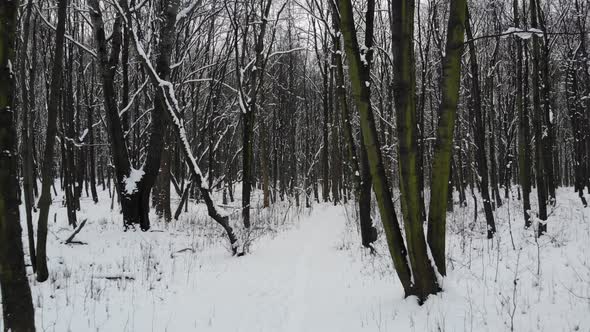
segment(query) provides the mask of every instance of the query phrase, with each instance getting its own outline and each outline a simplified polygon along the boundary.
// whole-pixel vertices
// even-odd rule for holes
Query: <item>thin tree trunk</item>
[[[96,184],[96,166],[95,149],[94,128],[93,124],[94,118],[94,107],[91,102],[88,92],[88,86],[84,83],[84,90],[86,103],[88,108],[87,112],[87,120],[88,140],[89,144],[88,148],[89,162],[88,168],[91,192],[94,203],[98,203],[98,198]],[[94,71],[93,69],[92,80],[94,83]]]
[[[33,0],[29,0],[26,9],[26,17],[23,26],[23,40],[20,65],[19,69],[21,85],[21,104],[23,116],[22,125],[22,149],[23,183],[25,207],[27,229],[29,252],[30,261],[34,272],[36,272],[36,258],[33,223],[33,209],[34,204],[33,189],[33,184],[35,181],[33,170],[33,149],[32,138],[33,134],[32,117],[34,102],[30,97],[34,97],[33,95],[35,79],[35,75],[34,71],[36,67],[34,64],[37,58],[35,29],[33,32],[33,56],[29,79],[29,85],[26,84],[26,64],[28,45],[30,24]]]
[[[48,98],[49,100],[47,110],[47,124],[44,155],[42,169],[42,184],[41,195],[39,201],[39,214],[37,234],[37,281],[42,282],[48,280],[48,274],[46,250],[48,226],[48,218],[51,201],[51,192],[50,192],[54,177],[53,168],[53,162],[57,129],[57,118],[59,110],[59,102],[62,86],[63,62],[64,45],[65,25],[68,0],[60,0],[58,4],[58,21],[56,30],[55,53],[53,58],[52,79]]]
[[[371,218],[371,181],[370,172],[367,159],[366,150],[361,145],[360,164],[365,167],[359,167],[349,108],[347,102],[340,42],[340,26],[339,19],[336,13],[336,8],[333,8],[333,27],[335,36],[333,40],[334,44],[336,68],[336,78],[337,108],[342,109],[342,127],[346,145],[349,163],[350,164],[356,193],[358,200],[360,225],[362,245],[368,248],[373,249],[371,244],[377,240],[377,231],[373,226]],[[367,3],[373,7],[367,9],[367,16],[369,16],[369,12],[374,12],[374,1],[371,0]],[[371,59],[365,53],[365,59],[367,63],[367,70],[370,70],[370,65]],[[372,29],[367,29],[367,40],[372,39]],[[367,21],[368,26],[372,27],[372,14]]]
[[[526,77],[523,73],[523,57],[523,50],[521,38],[516,38],[517,59],[516,68],[516,79],[517,83],[516,100],[516,105],[519,121],[518,147],[519,163],[519,174],[521,190],[521,194],[523,202],[523,208],[525,227],[530,227],[531,223],[529,212],[531,208],[530,203],[530,193],[531,189],[530,174],[530,155],[529,142],[530,140],[527,98],[525,94],[528,90]],[[513,0],[513,6],[514,26],[520,26],[519,17],[518,0]],[[529,66],[526,62],[524,65]]]
[[[261,154],[260,160],[261,162],[262,179],[263,199],[263,208],[266,208],[270,206],[270,193],[269,184],[270,186],[268,161],[270,157],[268,150],[268,143],[267,136],[266,121],[262,119],[261,124],[260,134]]]
[[[489,173],[487,163],[487,158],[485,148],[485,126],[484,122],[485,118],[484,111],[481,100],[481,93],[479,81],[479,70],[474,42],[469,42],[470,65],[472,85],[471,90],[471,107],[470,111],[474,113],[475,125],[474,132],[476,147],[477,145],[476,159],[480,189],[482,197],[486,219],[487,229],[487,235],[488,239],[492,239],[496,231],[489,190]],[[468,40],[473,40],[470,24],[470,16],[467,8],[465,27],[466,36]]]
[[[532,55],[533,59],[532,70],[533,110],[533,120],[535,136],[535,172],[539,211],[539,217],[540,221],[538,225],[538,235],[540,236],[546,232],[547,208],[548,195],[547,192],[545,168],[545,159],[544,155],[546,151],[544,145],[546,141],[544,137],[543,128],[543,113],[541,109],[540,90],[540,54],[539,37],[533,33],[532,42]],[[531,27],[536,29],[538,28],[537,17],[536,0],[530,0]]]
[[[537,10],[539,18],[539,27],[543,32],[542,55],[542,68],[541,72],[542,78],[542,88],[543,120],[544,123],[543,130],[546,134],[543,135],[544,154],[544,163],[548,196],[548,203],[554,206],[556,203],[556,186],[557,182],[555,178],[556,176],[554,167],[559,164],[554,162],[553,157],[558,154],[555,148],[555,138],[553,122],[553,111],[551,108],[551,95],[552,83],[549,71],[550,51],[548,38],[541,8],[537,4]],[[556,158],[557,162],[560,160]]]

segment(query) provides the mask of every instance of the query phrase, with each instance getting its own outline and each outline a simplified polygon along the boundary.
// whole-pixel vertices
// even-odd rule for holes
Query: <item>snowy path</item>
[[[194,295],[201,304],[213,306],[215,315],[211,322],[211,328],[226,331],[287,331],[291,332],[312,331],[340,331],[338,322],[343,315],[357,314],[354,306],[359,304],[351,301],[359,291],[356,288],[351,294],[352,268],[348,252],[337,248],[342,245],[345,222],[341,206],[325,209],[315,209],[308,218],[304,218],[297,228],[286,232],[259,247],[250,255],[243,257],[237,261],[226,261],[222,275],[215,272],[220,270],[219,266],[214,266],[210,272],[202,271],[202,282],[198,283]],[[204,311],[202,319],[210,318],[211,311]],[[231,303],[220,303],[219,298],[226,300],[231,297]],[[220,289],[224,288],[223,284],[227,285],[223,296],[219,296]]]

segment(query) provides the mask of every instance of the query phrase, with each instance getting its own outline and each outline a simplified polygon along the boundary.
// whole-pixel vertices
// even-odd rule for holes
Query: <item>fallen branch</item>
[[[187,252],[195,253],[196,251],[192,248],[186,248],[179,250],[173,253],[171,253],[170,257],[173,258],[174,258],[179,254]]]
[[[81,230],[85,225],[87,221],[87,219],[84,219],[72,234],[65,242],[65,244],[86,244],[85,242],[79,241],[75,241],[73,240],[74,238]]]
[[[135,278],[133,275],[129,274],[122,274],[118,275],[96,275],[92,276],[92,278],[97,279],[116,280],[135,280]]]

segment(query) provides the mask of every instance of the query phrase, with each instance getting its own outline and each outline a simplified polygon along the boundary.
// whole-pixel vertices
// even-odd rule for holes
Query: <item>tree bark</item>
[[[112,35],[110,56],[107,52],[107,46],[103,19],[98,0],[88,0],[91,8],[91,17],[93,24],[103,85],[104,102],[111,146],[111,150],[115,168],[115,181],[121,204],[124,220],[125,229],[132,227],[136,224],[140,225],[141,230],[146,231],[150,229],[149,212],[149,197],[159,170],[163,146],[163,133],[167,122],[162,110],[167,108],[165,98],[160,94],[156,94],[151,121],[149,142],[147,155],[143,167],[136,169],[132,168],[122,123],[117,106],[117,96],[115,86],[115,77],[122,40],[121,26],[123,17],[121,13],[115,20]],[[156,70],[160,77],[167,78],[170,72],[170,56],[174,39],[176,13],[179,4],[173,0],[170,2],[164,2],[162,7],[164,11],[165,21],[161,28]],[[132,30],[131,23],[128,19],[125,24],[128,30]],[[120,7],[126,8],[126,1],[121,1]],[[130,185],[128,181],[136,181]]]
[[[65,27],[68,0],[60,0],[58,4],[58,21],[56,30],[55,53],[53,58],[52,79],[48,98],[49,100],[47,110],[47,124],[44,155],[42,169],[42,184],[41,195],[39,201],[39,214],[37,234],[37,281],[42,282],[48,279],[47,257],[46,254],[48,219],[49,211],[51,203],[51,187],[53,183],[54,176],[53,169],[53,161],[57,130],[57,118],[59,110],[59,102],[62,86],[63,62]]]
[[[474,113],[475,125],[474,132],[476,148],[476,160],[480,190],[482,197],[487,227],[487,235],[488,239],[492,239],[496,231],[489,190],[489,174],[487,162],[487,156],[485,146],[485,117],[484,110],[482,106],[480,85],[479,78],[479,70],[474,42],[469,42],[470,65],[472,86],[471,87],[471,106],[470,111]],[[471,31],[469,10],[467,8],[466,13],[465,31],[468,40],[472,40],[473,36]]]
[[[33,56],[29,79],[29,84],[27,87],[26,72],[26,63],[29,40],[29,36],[30,24],[33,0],[29,0],[26,9],[26,17],[23,26],[23,42],[21,50],[21,58],[19,71],[20,75],[21,91],[21,104],[23,116],[21,131],[22,147],[23,186],[28,240],[30,261],[34,272],[36,272],[36,256],[33,223],[33,208],[34,210],[33,184],[36,180],[33,171],[33,165],[34,155],[32,138],[33,132],[33,122],[32,115],[34,107],[34,101],[32,97],[32,91],[34,91],[35,75],[34,71],[36,67],[34,64],[37,58],[37,53],[35,49],[36,43],[36,39],[35,30],[33,33]]]
[[[338,5],[344,42],[344,46],[349,62],[349,73],[353,95],[361,118],[361,132],[363,136],[368,158],[373,186],[377,200],[390,252],[396,271],[404,289],[406,296],[415,295],[414,284],[412,280],[412,272],[408,263],[408,255],[395,210],[385,170],[373,114],[370,104],[370,90],[366,82],[370,82],[369,73],[361,68],[360,50],[356,35],[352,4],[350,0],[339,0]]]
[[[540,219],[537,231],[539,236],[546,232],[547,208],[548,195],[547,192],[545,168],[545,141],[543,130],[543,112],[541,108],[540,91],[540,54],[539,37],[533,33],[532,42],[532,79],[533,101],[533,118],[535,141],[535,174],[539,211],[538,219]],[[538,28],[537,17],[537,2],[534,0],[530,0],[531,27],[536,29]]]
[[[528,89],[525,89],[527,80],[523,80],[523,50],[521,38],[516,38],[517,61],[516,64],[516,105],[519,121],[518,144],[519,166],[519,173],[521,192],[523,203],[523,210],[525,225],[527,229],[531,224],[529,210],[530,212],[530,193],[531,189],[530,174],[530,154],[529,143],[530,139],[529,130],[528,109],[525,94]],[[513,0],[513,8],[514,24],[517,28],[520,24],[519,17],[518,0]]]
[[[164,46],[164,51],[160,51],[164,58],[159,60],[155,70],[143,50],[135,33],[133,33],[134,44],[137,52],[140,56],[140,60],[147,72],[156,92],[156,97],[166,106],[159,110],[165,112],[171,121],[171,125],[180,143],[182,152],[193,179],[207,207],[209,216],[221,225],[227,233],[233,255],[237,254],[238,240],[229,224],[229,217],[221,214],[212,199],[209,190],[190,147],[186,133],[184,121],[180,116],[180,110],[172,83],[162,78],[160,72],[166,74],[165,70],[169,68],[169,54],[165,50],[169,49],[168,46]],[[161,44],[166,45],[173,42],[172,32],[176,23],[176,14],[178,10],[179,0],[167,0],[164,6],[165,10],[165,28],[166,32],[162,34],[162,40]]]
[[[0,121],[0,266],[0,290],[2,298],[2,305],[4,325],[4,332],[13,331],[18,332],[35,331],[34,310],[31,293],[26,273],[21,235],[18,193],[20,189],[17,176],[18,170],[17,161],[18,157],[15,126],[16,112],[13,108],[13,95],[15,84],[11,65],[15,58],[15,46],[19,0],[0,2],[0,67]]]
[[[351,167],[352,175],[358,200],[359,216],[362,245],[367,248],[373,249],[372,245],[377,239],[377,231],[373,225],[371,217],[371,178],[366,151],[361,140],[360,163],[356,150],[357,150],[354,138],[350,112],[346,96],[346,91],[344,77],[343,61],[341,53],[340,38],[340,21],[336,8],[332,8],[334,36],[333,40],[334,44],[334,53],[336,65],[336,80],[337,108],[341,109],[342,117],[342,126],[349,163]],[[374,9],[374,0],[369,0],[368,3],[366,25],[367,24],[365,42],[368,50],[370,49],[372,42],[372,25]],[[370,71],[371,58],[370,57],[371,53],[364,53],[366,63],[364,70]]]
[[[408,248],[409,259],[414,278],[416,296],[424,301],[428,295],[437,293],[440,289],[429,256],[423,225],[425,223],[420,185],[420,177],[418,167],[416,95],[415,61],[413,37],[414,33],[414,8],[415,4],[413,0],[401,0],[393,3],[392,10],[392,38],[394,81],[394,97],[397,115],[397,123],[399,154],[400,198]],[[448,175],[442,178],[448,181],[449,165],[444,172]],[[446,194],[442,201],[444,208],[446,200]]]
[[[461,73],[461,59],[463,51],[464,31],[466,12],[466,0],[452,0],[450,6],[450,11],[447,32],[447,40],[443,62],[442,90],[442,101],[439,108],[438,123],[432,168],[431,191],[428,220],[427,240],[435,263],[440,274],[446,276],[446,257],[445,253],[446,241],[446,211],[445,204],[448,195],[453,192],[449,188],[451,172],[455,120],[457,111]]]

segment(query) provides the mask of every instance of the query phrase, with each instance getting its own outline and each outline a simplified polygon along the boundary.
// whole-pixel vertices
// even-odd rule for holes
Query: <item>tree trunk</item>
[[[356,35],[352,4],[350,0],[339,0],[338,3],[345,50],[349,60],[349,75],[356,104],[360,115],[361,125],[361,132],[363,136],[368,158],[373,186],[377,200],[390,252],[396,271],[404,289],[406,297],[415,294],[411,271],[408,262],[407,252],[395,210],[385,170],[374,117],[370,104],[370,91],[369,87],[370,77],[368,71],[363,70],[360,55],[360,50]]]
[[[171,82],[165,80],[160,74],[168,75],[169,67],[170,47],[173,40],[172,36],[176,22],[176,14],[178,10],[179,0],[167,0],[163,7],[166,9],[164,14],[165,18],[164,30],[161,35],[161,47],[160,54],[162,57],[157,60],[157,63],[155,71],[140,44],[134,32],[133,38],[137,53],[140,55],[140,59],[149,76],[156,93],[156,97],[160,102],[161,112],[165,112],[171,118],[171,124],[180,143],[184,157],[193,179],[205,202],[209,215],[224,228],[228,236],[231,249],[234,255],[237,253],[238,241],[229,222],[228,216],[221,215],[212,199],[209,190],[190,147],[186,133],[184,121],[180,117],[180,108]],[[98,8],[97,0],[90,0],[96,4],[95,9]]]
[[[122,208],[125,229],[132,227],[136,224],[140,225],[141,230],[146,231],[150,229],[149,214],[149,196],[158,173],[163,146],[163,136],[166,120],[163,110],[167,108],[165,98],[160,94],[156,94],[151,117],[150,135],[147,155],[143,167],[139,169],[132,169],[122,124],[117,105],[117,97],[114,80],[119,56],[121,49],[121,16],[117,17],[113,26],[111,53],[107,55],[107,49],[104,25],[98,0],[88,0],[92,9],[91,14],[97,46],[103,85],[103,92],[107,123],[110,139],[112,156],[115,167],[115,181]],[[156,62],[156,70],[159,76],[166,79],[170,72],[170,56],[174,39],[175,20],[178,4],[173,1],[170,5],[167,3],[163,4],[165,21],[161,28],[158,55]],[[132,31],[129,19],[126,23],[126,28]],[[126,2],[122,1],[119,6],[126,8]]]
[[[326,56],[324,68],[322,71],[323,82],[322,86],[323,90],[322,97],[323,114],[322,133],[322,154],[321,158],[322,170],[322,196],[323,202],[328,202],[329,200],[330,183],[329,178],[330,172],[329,155],[329,130],[330,126],[329,103],[329,88],[328,79],[329,63]]]
[[[393,3],[392,10],[392,38],[394,78],[394,97],[397,115],[397,123],[399,155],[400,198],[408,248],[409,258],[414,279],[414,291],[420,300],[425,300],[429,294],[435,294],[440,290],[433,267],[430,260],[423,225],[425,224],[422,199],[420,188],[420,178],[417,161],[417,129],[415,61],[413,37],[414,33],[414,8],[415,4],[413,0],[401,0]],[[441,177],[448,183],[449,164],[444,171],[446,175]],[[444,209],[446,200],[446,191],[442,201]]]
[[[583,123],[583,113],[580,106],[580,102],[578,92],[578,80],[575,69],[575,63],[577,54],[570,54],[571,58],[567,63],[566,82],[566,98],[569,111],[569,115],[572,129],[573,140],[574,180],[574,188],[577,192],[584,207],[588,206],[584,193],[585,181],[584,183],[585,173],[583,135],[582,129]]]
[[[169,134],[167,130],[165,130],[164,146],[160,161],[160,168],[154,189],[153,197],[155,198],[155,204],[156,213],[168,223],[172,220],[170,196],[171,170],[171,143],[172,138]],[[162,108],[161,112],[166,112]]]
[[[251,224],[250,219],[250,206],[252,183],[252,163],[253,141],[252,139],[254,126],[254,114],[252,109],[247,112],[242,114],[243,128],[242,155],[242,216],[244,227],[249,228]]]
[[[26,9],[26,17],[23,26],[23,40],[20,65],[19,68],[21,88],[21,104],[23,116],[22,125],[22,160],[23,186],[28,240],[30,261],[34,272],[36,272],[36,258],[33,223],[33,209],[34,203],[33,190],[33,183],[36,182],[33,171],[33,163],[34,155],[32,137],[34,135],[32,114],[34,109],[34,104],[33,95],[35,79],[35,63],[37,58],[35,29],[33,32],[33,57],[30,67],[29,85],[26,84],[26,63],[28,46],[30,23],[33,1],[29,0]]]
[[[58,21],[56,30],[55,51],[53,60],[52,79],[48,98],[49,100],[47,110],[47,124],[44,155],[42,169],[42,184],[41,195],[39,201],[39,214],[37,236],[37,281],[42,282],[48,280],[48,274],[46,250],[48,225],[48,218],[51,201],[51,187],[54,179],[53,166],[54,153],[57,130],[57,118],[59,110],[59,102],[62,86],[63,62],[64,45],[65,25],[68,0],[60,0],[58,4]]]
[[[0,180],[0,291],[2,299],[4,330],[18,332],[35,331],[34,310],[31,293],[26,272],[21,234],[18,193],[20,189],[17,176],[18,170],[17,161],[18,157],[15,125],[16,113],[13,108],[14,76],[11,63],[15,60],[15,46],[19,0],[0,2],[0,62],[0,127]]]
[[[489,173],[487,163],[487,157],[485,149],[485,115],[481,100],[481,91],[479,81],[479,70],[474,42],[469,42],[470,65],[472,85],[471,90],[471,106],[470,111],[474,113],[475,124],[474,133],[476,147],[477,145],[476,159],[480,189],[486,218],[487,230],[487,235],[488,239],[492,239],[496,231],[489,190]],[[470,24],[470,16],[467,8],[465,27],[466,36],[468,40],[473,40]]]
[[[519,174],[521,190],[521,194],[523,202],[523,209],[525,225],[526,228],[530,227],[531,223],[529,211],[530,211],[530,193],[531,189],[530,174],[530,154],[529,143],[530,139],[527,99],[525,95],[528,89],[527,84],[523,74],[523,50],[521,38],[516,38],[517,59],[516,66],[516,79],[517,83],[516,100],[516,105],[519,121],[518,145],[519,165]],[[519,17],[518,0],[513,0],[513,7],[514,25],[519,27]]]
[[[266,123],[263,119],[261,122],[260,136],[261,152],[260,160],[261,162],[262,179],[263,199],[263,208],[266,208],[270,206],[270,191],[269,187],[270,183],[269,176],[269,163],[268,161],[270,157],[268,150],[268,143],[267,136]]]
[[[553,111],[551,105],[551,95],[552,83],[549,70],[550,52],[548,35],[547,35],[541,8],[537,4],[537,10],[539,17],[539,28],[543,31],[542,56],[542,68],[541,72],[542,78],[542,89],[543,119],[544,125],[543,130],[546,134],[543,135],[544,155],[544,162],[548,195],[548,203],[554,206],[556,203],[556,189],[557,181],[554,167],[559,164],[554,162],[553,157],[558,154],[555,148],[555,138],[553,122]]]
[[[361,145],[360,162],[361,167],[359,167],[349,108],[347,102],[340,42],[340,26],[336,8],[332,8],[333,15],[334,43],[334,53],[336,65],[336,78],[337,108],[342,109],[342,127],[347,149],[348,159],[351,168],[356,194],[358,201],[362,246],[373,249],[371,244],[377,240],[377,230],[373,227],[373,223],[371,219],[371,177],[365,148]],[[367,71],[370,70],[370,63],[371,59],[365,54]],[[367,34],[371,33],[371,35],[366,37],[366,41],[372,39],[372,31],[367,28]],[[372,26],[372,14],[367,21],[368,26]],[[374,7],[367,10],[367,17],[369,12],[374,12]],[[368,3],[374,5],[374,1]]]
[[[543,123],[543,113],[541,109],[540,90],[540,69],[539,65],[540,61],[540,54],[539,37],[533,33],[532,42],[532,62],[532,79],[533,101],[533,120],[535,136],[535,174],[537,190],[539,213],[538,218],[540,219],[537,232],[539,236],[546,232],[547,208],[548,195],[547,192],[545,168],[545,155],[546,150],[544,145],[546,141],[544,137]],[[538,28],[537,17],[536,0],[530,0],[531,27],[536,29]]]
[[[93,123],[94,119],[94,106],[91,104],[90,99],[88,92],[88,88],[86,84],[84,84],[85,99],[88,108],[87,112],[87,116],[88,144],[88,148],[89,162],[88,169],[90,184],[91,192],[94,203],[98,203],[98,198],[96,184],[96,163],[95,150],[94,143],[95,145],[94,134],[94,127]],[[93,69],[92,81],[94,81],[94,71]]]
[[[447,32],[447,40],[443,62],[442,90],[442,101],[439,109],[437,133],[432,166],[431,195],[429,209],[427,239],[434,261],[440,274],[446,276],[446,257],[445,253],[446,239],[446,213],[445,204],[448,195],[453,193],[448,187],[451,180],[451,171],[455,120],[457,111],[461,73],[461,59],[463,51],[464,31],[464,25],[466,21],[466,0],[453,0],[451,4]]]

